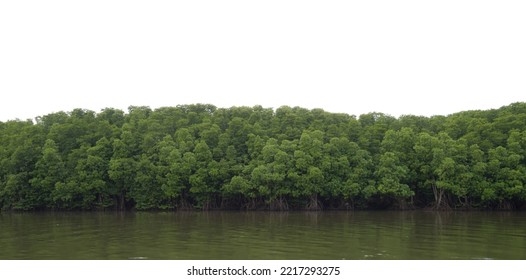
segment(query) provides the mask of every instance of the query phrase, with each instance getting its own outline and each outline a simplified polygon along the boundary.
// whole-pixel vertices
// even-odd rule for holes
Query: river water
[[[413,211],[327,211],[323,212],[76,212],[0,213],[0,259],[183,259],[188,260],[203,259],[358,259],[526,259],[526,212],[435,212]]]

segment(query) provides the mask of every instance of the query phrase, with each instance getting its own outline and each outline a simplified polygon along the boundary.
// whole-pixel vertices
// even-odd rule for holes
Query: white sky
[[[82,1],[68,0],[0,0],[0,121],[31,118],[56,111],[84,108],[98,112],[105,107],[126,109],[130,104],[155,107],[194,103],[210,103],[220,107],[261,105],[276,108],[282,105],[321,108],[331,112],[343,112],[356,115],[376,111],[393,115],[408,114],[426,115],[447,114],[463,110],[496,108],[516,101],[526,101],[526,1],[406,0],[320,1],[260,0],[219,1],[97,0]]]

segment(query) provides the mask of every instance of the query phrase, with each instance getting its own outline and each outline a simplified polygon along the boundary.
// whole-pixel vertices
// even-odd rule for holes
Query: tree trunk
[[[125,210],[125,196],[123,192],[121,192],[120,195],[120,210]]]
[[[308,204],[307,203],[307,208],[308,210],[317,211],[321,210],[323,208],[321,204],[318,199],[318,195],[317,193],[315,194],[310,196],[310,200]]]
[[[448,209],[450,208],[448,204],[444,199],[445,190],[442,188],[438,188],[434,183],[432,187],[432,188],[435,200],[435,207],[434,205],[435,210]]]

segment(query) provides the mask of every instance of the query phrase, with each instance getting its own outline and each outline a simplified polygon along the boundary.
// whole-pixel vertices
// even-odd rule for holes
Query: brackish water
[[[328,212],[110,212],[65,213],[61,212],[27,213],[0,213],[0,259],[526,259],[526,212],[464,212],[382,211],[370,212],[366,211]]]

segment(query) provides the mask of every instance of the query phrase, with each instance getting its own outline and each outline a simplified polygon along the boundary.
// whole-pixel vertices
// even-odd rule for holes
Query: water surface
[[[149,212],[17,213],[0,213],[0,259],[526,259],[526,212],[471,212],[375,211],[342,212],[175,212],[153,213]]]

